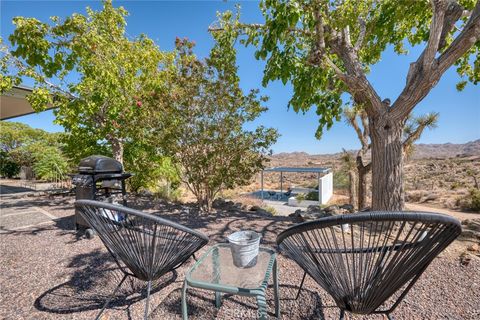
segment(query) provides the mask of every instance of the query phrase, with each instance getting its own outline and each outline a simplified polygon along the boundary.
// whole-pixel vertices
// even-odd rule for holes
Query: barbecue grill
[[[114,198],[121,196],[121,203],[125,206],[127,205],[126,196],[125,180],[132,176],[132,174],[123,172],[123,166],[119,161],[105,156],[97,155],[93,155],[81,160],[78,166],[78,174],[74,175],[72,181],[76,188],[76,200],[85,199],[110,202],[114,202]],[[74,219],[76,230],[85,230],[88,237],[92,236],[93,232],[89,228],[88,224],[81,216],[78,208],[76,208]]]

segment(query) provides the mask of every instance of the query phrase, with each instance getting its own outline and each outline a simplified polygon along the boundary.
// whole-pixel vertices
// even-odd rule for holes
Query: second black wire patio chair
[[[78,200],[75,204],[80,210],[81,215],[98,235],[124,275],[121,281],[107,300],[95,319],[99,318],[127,277],[131,276],[147,282],[147,294],[145,306],[144,318],[147,319],[152,282],[167,273],[176,269],[186,261],[197,251],[208,243],[208,237],[199,232],[156,216],[122,206],[91,200]]]
[[[282,252],[292,259],[305,271],[297,296],[297,299],[307,274],[317,282],[334,300],[340,311],[340,319],[344,319],[345,311],[360,314],[385,314],[391,320],[391,314],[435,257],[460,235],[461,229],[459,221],[452,217],[434,213],[412,212],[370,212],[328,217],[294,226],[281,233],[277,238],[277,244]],[[391,307],[384,307],[388,299]]]

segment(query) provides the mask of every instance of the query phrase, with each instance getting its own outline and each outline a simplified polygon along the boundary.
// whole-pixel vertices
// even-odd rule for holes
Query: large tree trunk
[[[369,119],[372,151],[372,209],[386,211],[399,211],[403,210],[404,204],[403,174],[403,161],[402,138],[403,122],[396,121],[388,119],[388,115],[383,115],[382,119]]]
[[[358,174],[358,187],[357,185],[358,191],[358,209],[361,210],[367,207],[367,182],[366,184],[367,175],[370,171],[371,167],[371,162],[364,166],[363,158],[365,154],[367,149],[362,149],[358,154],[356,160],[356,167]]]
[[[357,200],[356,202],[357,197],[356,192],[357,186],[356,175],[354,171],[353,170],[349,170],[349,184],[350,182],[349,191],[349,203],[355,207],[353,208],[357,208]]]
[[[367,193],[367,186],[366,181],[367,175],[369,171],[367,167],[361,167],[363,168],[358,168],[358,209],[360,210],[364,209],[367,205],[366,203]]]

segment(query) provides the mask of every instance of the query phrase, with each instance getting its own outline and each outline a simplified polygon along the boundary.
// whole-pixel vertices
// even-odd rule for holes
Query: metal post
[[[321,187],[320,172],[317,173],[318,185],[318,198],[319,204],[322,204],[321,193],[321,189],[322,189]]]
[[[282,196],[283,192],[283,171],[281,171],[280,176],[280,193]]]
[[[261,198],[263,202],[264,197],[263,192],[264,194],[264,175],[263,177],[264,172],[262,169],[261,174]]]

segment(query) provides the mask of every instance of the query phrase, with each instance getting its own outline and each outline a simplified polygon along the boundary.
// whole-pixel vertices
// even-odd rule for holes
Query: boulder
[[[338,208],[340,207],[336,205],[333,205],[329,206],[323,209],[325,212],[332,213],[338,212],[340,208]]]
[[[310,205],[309,207],[308,205],[306,212],[311,213],[315,212],[319,212],[323,210],[322,209],[319,205]]]
[[[332,205],[323,209],[324,211],[330,215],[337,215],[350,213],[350,211],[344,208],[340,207],[336,205]]]
[[[340,208],[346,210],[350,213],[354,213],[355,211],[355,209],[353,205],[349,204],[344,204],[340,206]]]
[[[213,201],[212,206],[215,208],[222,208],[224,207],[226,202],[225,201],[225,200],[221,198],[218,198]]]

